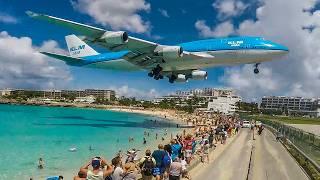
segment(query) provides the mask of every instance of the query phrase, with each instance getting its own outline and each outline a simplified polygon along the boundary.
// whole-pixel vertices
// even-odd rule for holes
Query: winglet
[[[40,15],[31,11],[26,11],[25,13],[30,17],[36,17]]]

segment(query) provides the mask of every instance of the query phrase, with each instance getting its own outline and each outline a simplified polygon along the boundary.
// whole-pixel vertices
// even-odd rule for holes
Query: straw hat
[[[124,165],[124,170],[127,171],[135,171],[136,167],[135,169],[135,164],[131,162],[127,163]]]

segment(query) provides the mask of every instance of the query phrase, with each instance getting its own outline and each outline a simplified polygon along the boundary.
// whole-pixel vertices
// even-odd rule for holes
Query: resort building
[[[111,90],[107,90],[95,89],[86,89],[85,92],[86,96],[94,96],[96,98],[100,98],[104,99],[109,100],[109,101],[114,99],[115,97],[115,91]]]
[[[96,98],[100,98],[109,101],[114,99],[116,94],[114,90],[93,89],[77,90],[32,90],[18,89],[10,90],[6,89],[4,90],[0,90],[0,96],[7,96],[11,95],[22,96],[26,96],[32,98],[56,99],[63,99],[67,97],[67,96],[71,96],[75,98],[84,98],[90,96],[92,96]]]
[[[96,97],[92,95],[84,97],[76,97],[76,100],[75,98],[74,102],[89,103],[90,104],[95,102],[96,101]]]
[[[192,105],[200,108],[197,110],[206,111],[210,110],[212,111],[227,112],[227,113],[236,111],[235,110],[235,105],[234,101],[241,101],[241,97],[237,96],[235,91],[232,89],[220,88],[205,88],[201,89],[194,89],[186,91],[176,91],[176,93],[171,95],[159,97],[160,98],[155,98],[153,101],[154,104],[158,104],[163,101],[167,101],[174,102],[176,106],[186,106],[188,105],[188,101],[191,100],[197,99],[197,104]],[[213,108],[214,104],[219,104],[220,107],[222,103],[223,104],[223,108]],[[211,101],[211,105],[209,109],[209,104]]]
[[[291,97],[281,96],[264,96],[261,101],[260,108],[264,110],[279,111],[283,113],[287,113],[289,115],[305,115],[313,117],[320,117],[320,98],[317,99],[315,98]]]
[[[220,96],[213,98],[208,104],[207,111],[220,113],[229,114],[233,114],[236,112],[237,108],[237,107],[236,103],[241,101],[242,99],[238,96]]]

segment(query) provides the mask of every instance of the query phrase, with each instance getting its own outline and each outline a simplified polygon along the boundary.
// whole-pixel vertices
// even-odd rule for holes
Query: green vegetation
[[[260,113],[260,111],[258,107],[258,103],[253,103],[255,102],[250,103],[244,102],[237,102],[236,105],[238,107],[238,111],[242,111],[242,112],[244,111],[250,113]]]
[[[266,120],[279,121],[284,123],[293,124],[309,124],[320,125],[320,118],[313,118],[301,117],[297,117],[279,116],[261,115],[254,115],[249,118],[252,118],[256,120]]]

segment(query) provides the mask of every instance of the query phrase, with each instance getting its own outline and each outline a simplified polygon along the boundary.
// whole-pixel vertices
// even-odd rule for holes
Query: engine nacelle
[[[119,31],[113,32],[110,31],[106,32],[102,35],[100,39],[110,44],[121,45],[119,44],[124,44],[128,42],[128,36],[127,32],[123,31]]]
[[[185,75],[183,74],[178,74],[176,80],[174,81],[183,83],[185,82],[189,82],[188,81]]]
[[[191,78],[195,80],[206,80],[208,75],[209,74],[205,71],[195,70],[191,72]]]
[[[182,47],[178,46],[164,46],[162,49],[157,52],[160,56],[161,54],[165,60],[175,59],[179,58],[183,56],[183,51]]]

